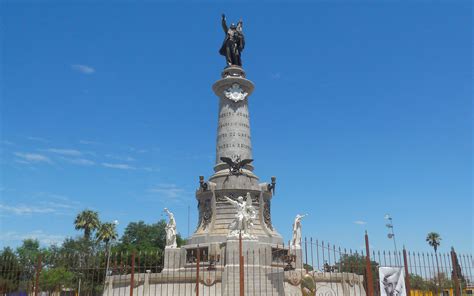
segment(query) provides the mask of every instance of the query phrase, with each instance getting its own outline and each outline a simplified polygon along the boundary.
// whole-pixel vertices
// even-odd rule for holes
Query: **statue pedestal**
[[[226,250],[225,254],[226,266],[229,265],[231,269],[235,265],[239,266],[239,239],[229,239],[226,244]],[[258,257],[259,244],[258,240],[252,240],[242,239],[242,255],[245,258],[256,258],[251,260],[253,264],[260,264],[259,255]]]
[[[295,270],[299,270],[304,268],[303,263],[303,254],[302,249],[301,247],[297,247],[291,246],[289,249],[289,255],[291,256],[295,256],[295,261],[294,266]]]
[[[217,134],[216,157],[216,163],[214,170],[216,173],[222,170],[228,170],[228,165],[221,160],[221,157],[227,157],[233,159],[238,156],[241,160],[248,159],[252,159],[252,152],[250,124],[250,120],[248,106],[248,100],[254,89],[254,84],[249,80],[245,78],[245,73],[242,68],[233,66],[225,69],[222,73],[222,79],[218,80],[213,86],[213,90],[219,99],[218,136]],[[251,171],[253,170],[253,166],[249,163],[244,168]]]
[[[228,239],[226,245],[225,259],[226,263],[223,275],[223,295],[239,295],[241,277],[243,278],[245,295],[282,295],[283,287],[283,280],[279,282],[275,279],[284,279],[283,268],[271,267],[271,259],[272,261],[271,248],[269,245],[260,243],[258,240],[242,240],[242,244],[243,268],[241,269],[239,254],[239,240]]]
[[[164,267],[163,271],[172,270],[174,270],[184,266],[185,250],[186,249],[178,248],[165,248],[164,261]]]

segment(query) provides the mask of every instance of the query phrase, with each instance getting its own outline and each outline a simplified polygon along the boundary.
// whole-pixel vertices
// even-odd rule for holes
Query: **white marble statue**
[[[229,237],[239,237],[239,234],[241,234],[243,238],[251,239],[256,238],[248,231],[253,227],[253,223],[257,216],[257,211],[253,206],[251,197],[249,192],[244,199],[241,195],[235,201],[226,196],[223,197],[232,204],[237,207],[237,212],[234,220],[229,226]]]
[[[177,233],[176,226],[176,222],[174,216],[175,215],[166,208],[164,208],[164,210],[167,214],[169,219],[169,221],[166,226],[165,231],[166,229],[166,248],[176,248],[177,246],[176,237]]]
[[[301,242],[302,238],[301,229],[301,219],[309,214],[305,214],[303,215],[297,214],[294,221],[293,226],[293,234],[291,243],[291,247],[296,248],[301,248]]]

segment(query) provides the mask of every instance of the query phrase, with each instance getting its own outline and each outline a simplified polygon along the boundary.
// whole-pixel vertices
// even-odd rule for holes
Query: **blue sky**
[[[462,253],[473,250],[472,147],[472,7],[468,1],[332,1],[289,3],[223,3],[93,2],[87,1],[62,4],[58,2],[1,1],[1,155],[0,246],[17,246],[24,237],[37,237],[45,244],[61,241],[64,237],[80,235],[73,228],[72,222],[78,211],[87,208],[97,210],[105,221],[120,220],[120,232],[129,222],[141,220],[151,223],[164,217],[161,211],[166,206],[176,212],[179,231],[186,236],[188,206],[191,214],[191,232],[197,223],[195,192],[199,175],[210,176],[213,167],[217,118],[217,99],[210,88],[225,64],[218,51],[224,36],[220,24],[220,14],[225,11],[230,21],[243,17],[247,44],[243,56],[244,69],[257,88],[249,100],[256,172],[263,182],[277,175],[277,191],[272,204],[273,223],[288,240],[295,213],[309,213],[303,224],[303,233],[348,248],[362,248],[365,229],[369,232],[371,244],[375,249],[392,249],[392,243],[386,236],[384,213],[393,215],[398,244],[417,251],[429,250],[424,240],[429,231],[439,232],[443,239],[440,251],[448,251],[451,244]]]

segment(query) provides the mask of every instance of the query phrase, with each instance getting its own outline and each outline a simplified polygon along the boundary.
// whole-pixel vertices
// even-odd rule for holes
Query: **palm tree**
[[[426,240],[431,247],[433,247],[433,248],[436,254],[438,246],[440,246],[440,241],[442,240],[439,234],[435,232],[431,232],[427,234]]]
[[[435,232],[431,232],[427,234],[426,240],[431,247],[433,247],[435,254],[436,261],[437,267],[437,271],[438,275],[437,276],[439,284],[440,285],[441,285],[440,280],[440,276],[439,265],[438,261],[437,250],[440,245],[440,241],[442,240],[439,234]]]
[[[109,275],[110,255],[110,249],[111,245],[109,245],[109,244],[111,240],[115,240],[119,237],[116,230],[116,226],[118,223],[117,219],[113,222],[109,222],[100,224],[100,225],[97,232],[96,231],[96,236],[97,240],[104,242],[106,246],[107,258],[107,263],[105,276]]]
[[[98,228],[100,224],[99,217],[98,213],[94,211],[90,210],[84,210],[78,214],[74,222],[75,228],[77,230],[84,230],[84,236],[86,240],[90,240],[91,233]]]
[[[110,222],[106,222],[108,223],[103,223],[99,225],[96,235],[97,240],[104,242],[107,247],[111,240],[115,240],[119,237],[118,236],[116,229],[116,223]]]

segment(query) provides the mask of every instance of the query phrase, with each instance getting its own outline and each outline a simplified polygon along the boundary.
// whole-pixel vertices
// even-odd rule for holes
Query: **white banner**
[[[391,267],[379,267],[379,276],[380,288],[381,296],[406,296],[405,281],[405,277],[403,268]]]

